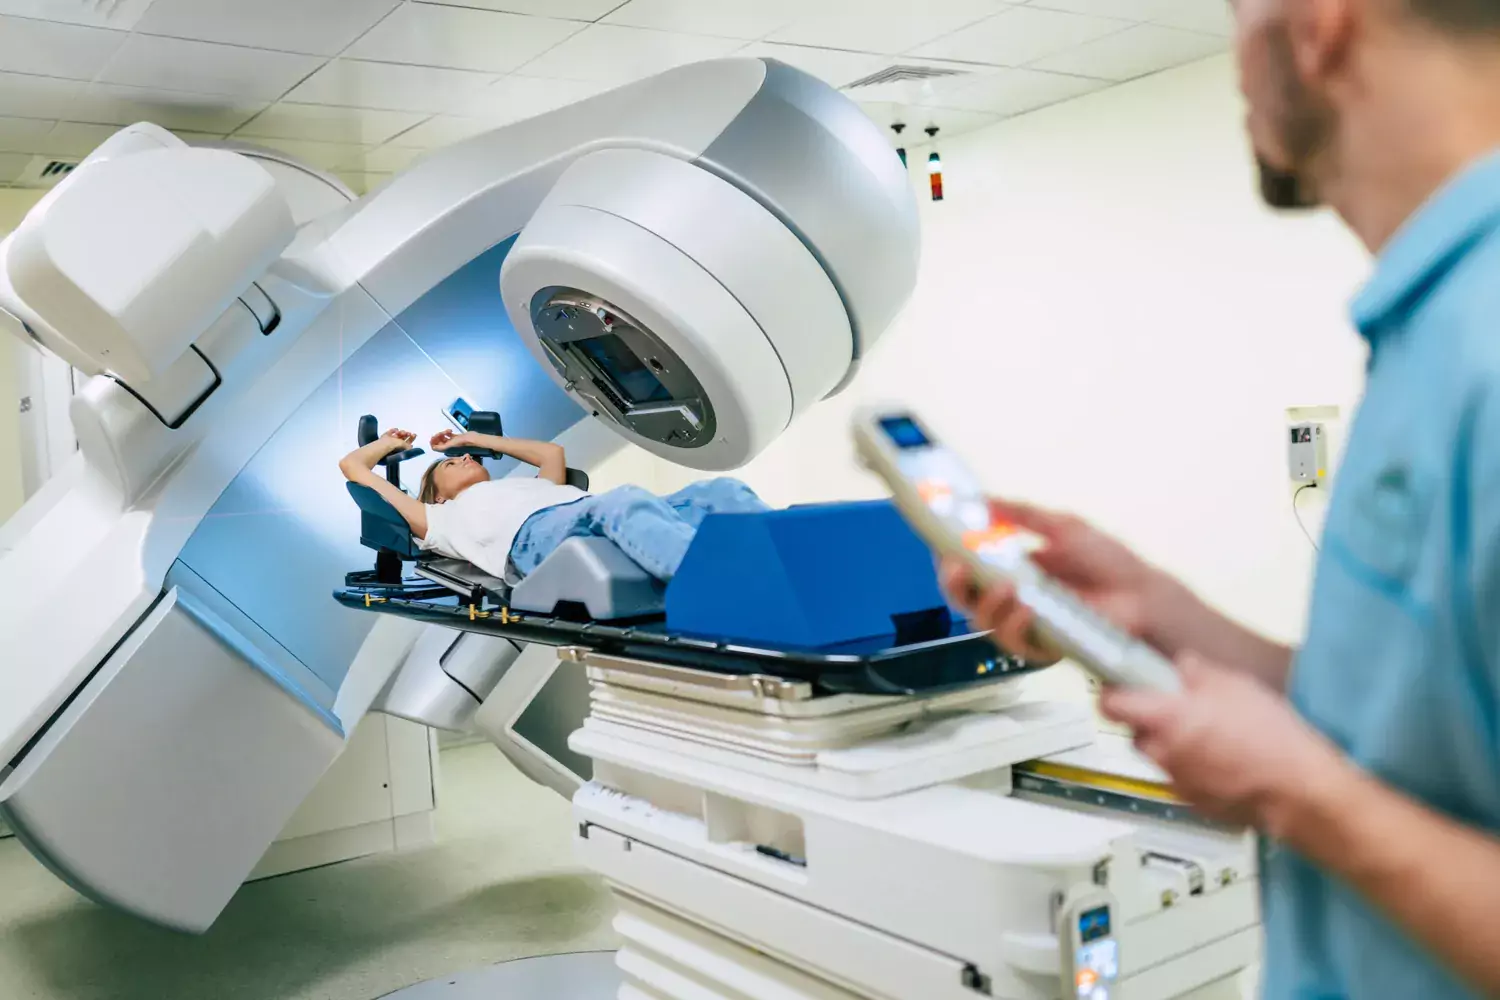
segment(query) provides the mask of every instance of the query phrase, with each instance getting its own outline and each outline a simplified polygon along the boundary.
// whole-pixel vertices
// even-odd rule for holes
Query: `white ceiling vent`
[[[884,85],[917,83],[959,75],[965,75],[967,71],[948,68],[905,65],[893,65],[847,84],[842,89],[848,91],[864,88],[880,87]]]
[[[17,187],[42,188],[52,187],[73,171],[78,165],[78,161],[60,160],[44,156],[35,156],[20,175],[11,183]]]

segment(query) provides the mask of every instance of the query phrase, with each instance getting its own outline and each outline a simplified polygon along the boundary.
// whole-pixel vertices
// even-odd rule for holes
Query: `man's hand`
[[[433,451],[443,451],[453,448],[476,446],[475,435],[470,432],[457,433],[451,429],[445,429],[433,435],[430,440],[430,446]]]
[[[1075,517],[1008,502],[991,501],[996,516],[1040,536],[1046,544],[1030,557],[1034,563],[1055,580],[1067,587],[1114,624],[1170,658],[1192,649],[1256,678],[1275,690],[1283,689],[1292,651],[1235,623],[1200,600],[1178,580],[1143,560],[1126,546]],[[943,583],[953,601],[978,627],[991,629],[999,646],[1040,665],[1056,661],[1060,656],[1045,646],[1034,632],[1034,615],[1021,603],[1008,583],[979,588],[966,567],[955,561],[943,566]]]
[[[1151,600],[1159,574],[1127,547],[1075,517],[1016,503],[991,501],[995,516],[1041,536],[1047,544],[1031,557],[1040,568],[1072,590],[1120,628],[1144,638],[1150,625]],[[967,566],[956,560],[947,560],[942,569],[943,584],[952,599],[978,627],[992,629],[997,643],[1014,654],[1039,663],[1056,661],[1060,655],[1046,647],[1033,632],[1033,612],[1019,602],[1013,587],[1003,582],[980,589]]]
[[[1302,801],[1335,783],[1350,767],[1337,749],[1298,717],[1286,699],[1245,674],[1214,665],[1191,653],[1180,656],[1176,664],[1183,678],[1183,691],[1169,695],[1145,690],[1110,687],[1100,702],[1105,716],[1133,727],[1137,747],[1170,774],[1174,790],[1206,816],[1217,821],[1255,827],[1275,836],[1284,835],[1290,812]]]

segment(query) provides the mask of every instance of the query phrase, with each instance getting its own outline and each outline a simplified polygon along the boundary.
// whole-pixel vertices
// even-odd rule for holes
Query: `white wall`
[[[941,143],[948,200],[923,203],[924,261],[915,298],[847,393],[815,408],[740,474],[774,503],[875,495],[878,487],[854,466],[845,421],[859,400],[892,399],[912,403],[1000,492],[1078,510],[1188,580],[1219,605],[1264,630],[1289,639],[1300,635],[1313,553],[1292,518],[1286,468],[1285,407],[1337,403],[1347,417],[1362,384],[1364,350],[1346,319],[1346,303],[1369,269],[1365,253],[1332,217],[1285,220],[1258,205],[1231,62],[1221,57],[1070,102]],[[697,474],[656,463],[649,484],[667,490]],[[1316,530],[1321,496],[1303,497],[1310,526]]]
[[[0,522],[6,519],[22,504],[21,467],[18,410],[18,368],[21,348],[7,340],[0,340]],[[41,191],[0,189],[0,240],[12,230],[41,196]]]

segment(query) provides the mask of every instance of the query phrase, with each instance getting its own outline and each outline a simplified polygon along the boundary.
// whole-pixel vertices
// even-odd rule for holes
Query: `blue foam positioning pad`
[[[911,640],[948,635],[949,613],[937,580],[934,556],[889,501],[810,505],[763,513],[710,515],[704,520],[666,594],[666,624],[674,632],[781,648],[819,649],[884,636],[910,631],[909,623],[920,620],[927,635],[911,635]]]

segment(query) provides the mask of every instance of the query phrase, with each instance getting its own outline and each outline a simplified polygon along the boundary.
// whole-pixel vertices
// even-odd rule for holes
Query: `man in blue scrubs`
[[[1431,1000],[1500,995],[1500,0],[1236,0],[1238,58],[1265,198],[1279,208],[1331,205],[1378,257],[1373,278],[1353,305],[1354,322],[1370,346],[1369,381],[1327,516],[1307,637],[1296,653],[1228,621],[1175,581],[1077,519],[1006,503],[1003,511],[1048,539],[1038,562],[1122,624],[1177,660],[1186,684],[1179,696],[1120,689],[1105,692],[1104,711],[1134,727],[1138,746],[1170,772],[1177,789],[1211,817],[1251,825],[1262,833],[1266,996],[1275,1000]],[[1006,586],[976,590],[960,566],[944,568],[951,591],[1010,648],[1034,655],[1029,616]]]

